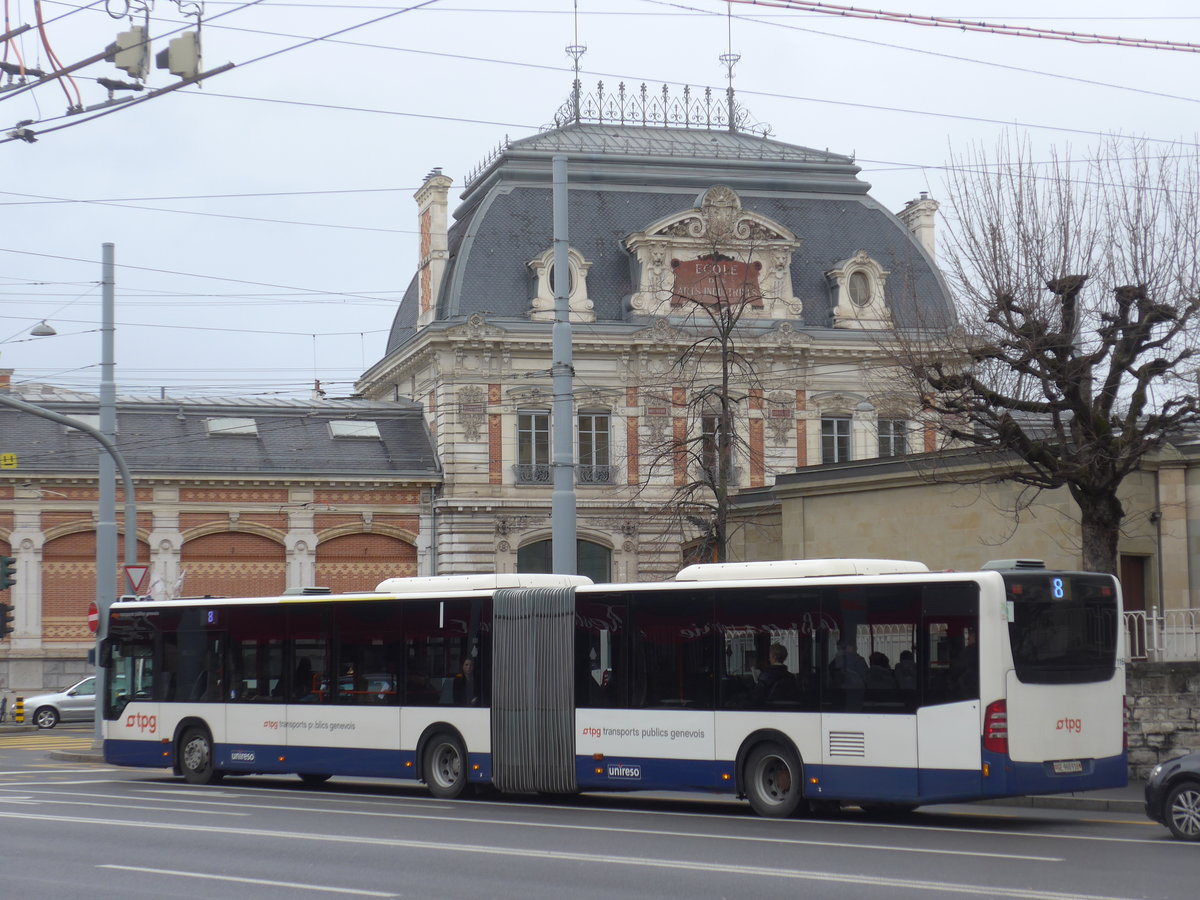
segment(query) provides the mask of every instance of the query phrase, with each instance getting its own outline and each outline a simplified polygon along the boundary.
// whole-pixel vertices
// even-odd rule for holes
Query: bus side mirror
[[[111,666],[112,660],[112,644],[110,638],[105,638],[99,642],[98,665],[103,668],[107,668]]]

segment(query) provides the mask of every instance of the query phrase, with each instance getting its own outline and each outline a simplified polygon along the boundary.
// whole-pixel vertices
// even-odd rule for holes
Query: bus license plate
[[[1083,765],[1081,760],[1062,760],[1053,762],[1053,770],[1055,774],[1073,774],[1082,773],[1083,769]]]

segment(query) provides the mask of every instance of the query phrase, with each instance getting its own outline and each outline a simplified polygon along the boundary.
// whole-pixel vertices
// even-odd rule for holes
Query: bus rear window
[[[1009,633],[1017,678],[1025,684],[1061,684],[1105,681],[1112,677],[1115,668],[1118,628],[1117,592],[1113,578],[1101,575],[1052,573],[1041,572],[1026,574],[1005,574],[1007,598],[1012,605]]]

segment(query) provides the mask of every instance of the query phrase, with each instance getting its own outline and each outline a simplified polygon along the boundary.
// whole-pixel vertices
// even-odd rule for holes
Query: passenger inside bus
[[[769,648],[769,665],[760,671],[754,695],[756,701],[764,703],[779,701],[794,701],[798,694],[796,681],[786,666],[788,651],[782,644],[774,643]]]
[[[479,705],[480,699],[479,685],[475,669],[476,662],[473,658],[469,657],[463,660],[461,672],[453,678],[453,696],[455,705],[467,705],[474,706]]]

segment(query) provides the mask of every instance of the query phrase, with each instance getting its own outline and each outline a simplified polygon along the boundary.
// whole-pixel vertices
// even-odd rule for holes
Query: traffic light
[[[0,556],[0,590],[7,590],[15,584],[16,580],[16,558],[8,556]]]
[[[5,603],[0,603],[0,640],[6,637],[13,632],[13,608],[11,604]]]
[[[115,42],[106,47],[105,61],[111,62],[134,78],[145,79],[149,69],[150,46],[147,31],[144,26],[132,26],[130,30],[119,33]]]
[[[167,49],[159,52],[156,56],[156,68],[169,70],[171,74],[187,79],[197,76],[201,68],[201,45],[199,33],[189,31],[169,41]]]

